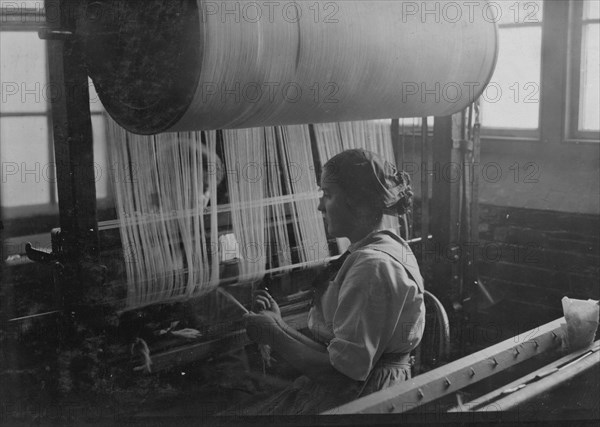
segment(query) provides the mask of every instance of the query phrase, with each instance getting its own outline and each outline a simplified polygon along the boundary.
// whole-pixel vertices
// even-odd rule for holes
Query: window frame
[[[540,27],[541,31],[540,67],[540,81],[538,97],[538,127],[535,129],[509,128],[499,127],[481,126],[481,135],[482,139],[508,140],[523,139],[533,141],[539,140],[541,136],[542,96],[543,62],[544,23],[545,17],[539,22],[507,23],[502,24],[498,22],[498,37],[500,34],[500,30],[504,28],[508,29],[513,28]],[[543,14],[545,14],[548,2],[544,1]]]
[[[567,80],[568,78],[567,97],[567,109],[565,129],[566,129],[565,142],[600,142],[600,131],[585,131],[579,130],[581,79],[581,63],[583,52],[583,35],[584,25],[588,23],[600,23],[600,18],[590,19],[584,19],[583,15],[584,11],[584,1],[571,1],[569,13],[570,17],[570,24]]]
[[[579,115],[579,92],[581,65],[583,13],[584,2],[579,0],[544,0],[542,27],[541,66],[539,104],[539,125],[537,131],[521,129],[481,127],[481,140],[491,144],[516,142],[547,145],[578,144],[595,145],[600,142],[600,134],[595,131],[581,131],[577,130]],[[514,24],[506,24],[501,27],[510,27]]]

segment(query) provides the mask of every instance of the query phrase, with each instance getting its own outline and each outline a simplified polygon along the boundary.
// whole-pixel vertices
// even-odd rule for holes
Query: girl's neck
[[[351,243],[355,243],[361,240],[373,232],[379,230],[383,229],[383,223],[384,222],[380,221],[375,224],[371,224],[367,226],[359,226],[355,228],[351,234],[347,236]]]

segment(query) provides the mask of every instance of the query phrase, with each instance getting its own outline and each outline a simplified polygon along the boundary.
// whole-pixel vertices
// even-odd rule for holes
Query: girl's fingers
[[[258,311],[266,310],[266,305],[263,301],[257,300],[255,300],[255,304]]]
[[[259,296],[257,295],[263,296],[270,300],[272,297],[266,290],[262,290],[260,289],[255,291],[255,295]]]
[[[260,296],[266,299],[267,302],[268,300],[269,305],[274,304],[276,304],[276,302],[272,296],[266,291],[262,290],[257,290],[255,293],[256,297]]]
[[[259,296],[261,295],[255,297],[255,301],[257,304],[261,304],[266,308],[264,309],[269,309],[271,305],[271,303],[269,299],[263,296]]]

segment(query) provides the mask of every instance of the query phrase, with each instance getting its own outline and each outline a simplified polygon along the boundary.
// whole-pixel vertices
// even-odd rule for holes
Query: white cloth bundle
[[[563,343],[566,350],[571,352],[587,346],[591,344],[594,338],[599,322],[600,307],[597,300],[587,300],[571,299],[567,297],[562,297],[562,304],[566,325],[562,325],[565,339]]]

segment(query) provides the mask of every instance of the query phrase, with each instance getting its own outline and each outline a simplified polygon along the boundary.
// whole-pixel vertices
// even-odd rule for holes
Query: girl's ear
[[[359,204],[356,199],[346,194],[343,194],[343,198],[345,205],[349,208],[352,213],[355,213],[357,209],[359,206]]]
[[[381,218],[382,214],[379,209],[375,205],[375,201],[371,202],[374,204],[370,204],[364,200],[359,200],[358,198],[349,196],[345,196],[345,203],[348,207],[349,212],[356,220],[358,224],[370,224],[379,221]]]
[[[367,207],[354,197],[348,195],[344,195],[344,200],[345,204],[348,208],[349,213],[355,218],[359,221],[363,219],[369,210]]]

